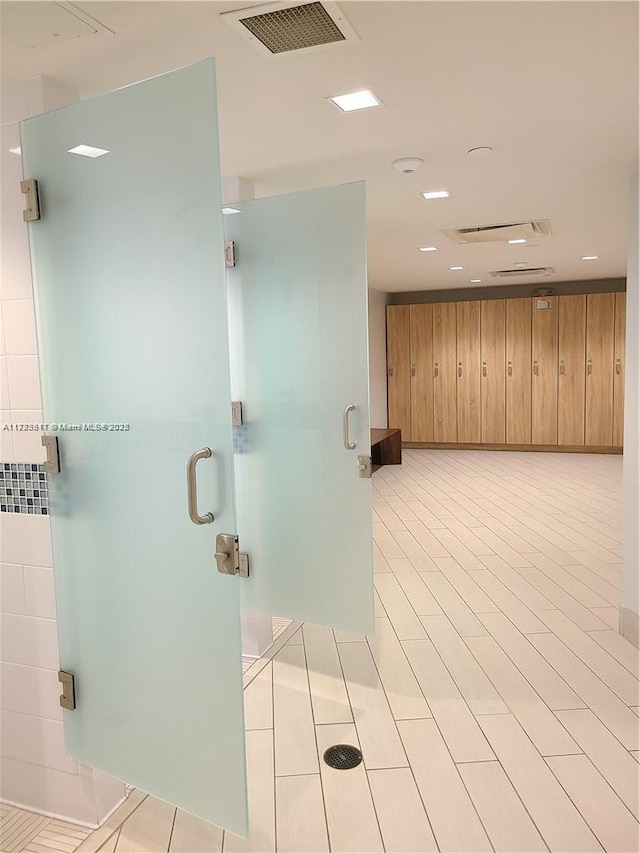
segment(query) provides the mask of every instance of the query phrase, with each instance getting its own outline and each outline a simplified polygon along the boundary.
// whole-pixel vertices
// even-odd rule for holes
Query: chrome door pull
[[[487,365],[486,361],[484,361],[482,367],[482,373],[483,377],[486,377],[487,375]]]
[[[189,458],[187,465],[187,495],[188,513],[191,520],[194,524],[206,524],[214,521],[214,517],[212,513],[207,513],[204,515],[199,515],[197,509],[197,485],[196,468],[197,462],[201,459],[211,457],[213,454],[210,448],[206,447],[193,453]]]
[[[617,376],[621,373],[621,359],[617,357],[615,365],[615,370]]]
[[[411,376],[414,377],[416,376],[416,369],[415,365],[412,365],[411,370]]]
[[[438,377],[439,375],[439,367],[438,363],[435,363],[434,366],[433,373],[434,377]]]
[[[565,364],[564,360],[561,360],[560,363],[559,367],[559,371],[561,375],[565,375]]]
[[[349,413],[356,410],[355,404],[351,404],[346,406],[343,413],[343,444],[345,449],[352,450],[356,448],[356,443],[350,442],[349,431]]]
[[[538,361],[534,361],[533,364],[533,372],[535,376],[539,375]]]
[[[593,359],[589,358],[587,364],[587,375],[591,375],[592,373],[592,369],[593,365],[592,360]]]
[[[462,369],[462,365],[461,361],[458,365],[457,373],[458,377],[462,377],[463,367]]]

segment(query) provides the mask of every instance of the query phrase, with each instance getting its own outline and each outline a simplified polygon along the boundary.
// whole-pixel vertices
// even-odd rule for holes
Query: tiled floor
[[[383,468],[373,477],[377,631],[375,640],[309,625],[286,628],[272,661],[255,663],[245,674],[251,833],[248,841],[205,824],[150,797],[134,791],[121,814],[81,843],[79,851],[285,851],[545,851],[638,851],[638,652],[615,631],[621,574],[621,457],[605,456],[405,450],[402,468]],[[350,771],[330,770],[320,759],[327,746],[341,741],[361,745],[365,765]],[[48,843],[35,853],[52,853]]]

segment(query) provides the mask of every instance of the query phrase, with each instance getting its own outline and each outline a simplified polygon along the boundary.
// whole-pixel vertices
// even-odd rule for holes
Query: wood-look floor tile
[[[438,848],[411,770],[403,768],[369,771],[368,776],[378,820],[386,851],[415,851],[415,853],[437,853]]]
[[[314,719],[315,724],[351,722],[352,716],[334,636],[331,629],[306,623],[303,627],[303,634]]]
[[[320,774],[280,777],[276,778],[276,816],[277,850],[281,853],[321,853],[329,850],[329,846]]]
[[[274,723],[275,747],[275,775],[291,775],[317,773],[318,769],[309,685],[303,646],[292,646],[287,645],[275,656],[273,663]]]
[[[218,853],[222,851],[223,835],[223,830],[209,823],[199,819],[181,809],[177,809],[168,853]]]
[[[427,718],[432,716],[426,701],[391,623],[388,619],[376,619],[375,636],[368,640],[394,719],[399,720],[404,719]]]

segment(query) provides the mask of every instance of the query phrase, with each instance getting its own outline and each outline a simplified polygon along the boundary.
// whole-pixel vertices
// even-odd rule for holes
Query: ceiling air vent
[[[524,222],[485,226],[480,226],[456,229],[447,229],[442,231],[456,242],[462,244],[496,242],[507,242],[511,240],[532,240],[551,235],[551,228],[549,219]]]
[[[296,3],[271,3],[222,14],[221,17],[234,27],[236,31],[249,41],[265,55],[272,56],[333,46],[337,44],[359,42],[358,37],[335,2],[313,2],[304,4]]]
[[[511,269],[504,270],[490,271],[491,276],[498,278],[506,278],[524,276],[547,276],[552,275],[556,270],[552,267],[543,267],[539,268]]]

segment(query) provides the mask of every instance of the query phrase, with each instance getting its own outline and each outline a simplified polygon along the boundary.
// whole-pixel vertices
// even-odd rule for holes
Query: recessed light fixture
[[[433,246],[429,246],[427,247],[421,247],[420,246],[419,251],[424,252],[429,252],[438,251],[437,247]]]
[[[481,283],[481,279],[474,279],[470,280],[470,283],[477,284]]]
[[[340,109],[345,112],[355,111],[380,106],[381,102],[371,90],[367,89],[363,89],[358,91],[342,95],[333,96],[327,99],[334,103]]]
[[[422,193],[423,198],[429,200],[429,199],[450,198],[451,194],[449,190],[438,190],[436,191],[428,191]]]
[[[519,238],[515,239],[511,239],[507,241],[509,245],[510,244],[512,245],[519,244],[524,244],[527,242],[525,238]]]
[[[484,156],[488,155],[492,152],[493,148],[486,146],[478,146],[480,147],[475,147],[468,150],[468,155],[473,156]]]
[[[9,149],[10,153],[16,154],[17,155],[21,155],[21,149],[18,145],[18,147],[11,148]]]
[[[448,269],[451,271],[460,271],[464,269],[464,267],[462,266],[450,266]]]
[[[86,145],[87,144],[81,144],[71,149],[68,149],[68,153],[72,153],[92,158],[97,158],[110,153],[108,150]]]
[[[232,207],[223,207],[221,212],[225,215],[229,215],[236,214],[240,213],[241,211]]]
[[[597,260],[599,256],[595,255],[593,256],[584,256],[580,259],[584,261]]]

